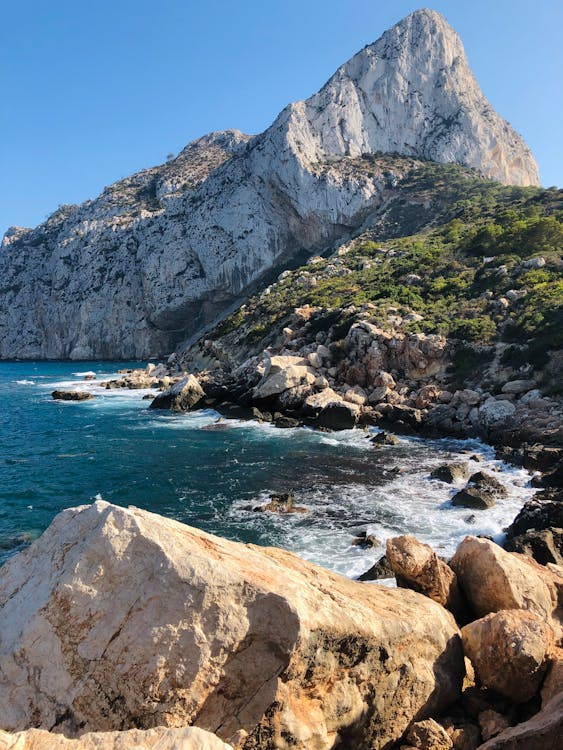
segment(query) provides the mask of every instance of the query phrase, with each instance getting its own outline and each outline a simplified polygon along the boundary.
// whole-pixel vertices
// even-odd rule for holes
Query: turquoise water
[[[383,541],[393,534],[411,532],[448,554],[466,533],[500,534],[530,493],[528,473],[496,463],[490,449],[475,442],[403,440],[398,447],[375,450],[362,430],[326,434],[307,429],[278,430],[270,426],[233,420],[217,423],[218,414],[208,410],[181,416],[149,410],[143,391],[107,391],[99,384],[125,363],[0,363],[0,562],[41,534],[57,512],[64,508],[92,502],[96,496],[123,505],[133,504],[238,541],[280,546],[292,550],[306,558],[349,575],[363,573],[385,550],[362,550],[350,544],[355,532],[367,529]],[[466,450],[482,452],[488,469],[502,471],[511,496],[490,511],[473,512],[448,506],[452,488],[427,476],[432,467]],[[251,507],[266,499],[269,493],[294,491],[297,503],[307,508],[307,514],[285,516],[254,512]],[[50,394],[55,387],[91,389],[96,398],[82,403],[54,402]],[[83,371],[97,372],[97,381],[83,382]]]

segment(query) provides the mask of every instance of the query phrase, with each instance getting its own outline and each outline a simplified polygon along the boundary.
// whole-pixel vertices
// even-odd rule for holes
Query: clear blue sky
[[[187,142],[211,130],[234,127],[251,134],[263,131],[288,102],[306,97],[318,90],[338,66],[400,19],[423,4],[402,0],[207,0],[91,0],[2,0],[0,15],[0,236],[9,225],[34,226],[62,203],[77,203],[97,195],[104,186],[137,170],[164,161],[169,152],[177,153]],[[563,185],[563,42],[563,3],[559,0],[437,0],[427,6],[442,12],[462,37],[472,69],[495,109],[523,135],[538,160],[543,185]]]

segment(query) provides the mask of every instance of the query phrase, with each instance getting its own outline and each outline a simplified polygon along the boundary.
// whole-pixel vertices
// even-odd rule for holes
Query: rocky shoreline
[[[562,659],[563,571],[558,565],[540,565],[527,556],[504,551],[490,540],[467,536],[448,563],[410,535],[388,540],[386,556],[400,588],[353,582],[281,550],[230,542],[136,508],[124,508],[99,501],[60,513],[38,541],[12,559],[0,570],[0,689],[0,746],[1,750],[120,748],[275,749],[471,750],[556,748],[563,728],[563,663]]]
[[[559,402],[543,397],[527,398],[510,381],[499,397],[467,388],[451,392],[441,383],[445,343],[437,337],[419,335],[403,338],[403,348],[392,361],[394,374],[376,367],[382,364],[381,352],[371,344],[366,347],[365,335],[370,326],[360,325],[349,330],[356,348],[344,347],[348,354],[341,365],[345,374],[361,366],[367,370],[375,357],[370,377],[373,389],[350,386],[323,360],[329,350],[320,345],[315,352],[298,356],[266,352],[248,360],[233,372],[217,369],[188,374],[174,354],[167,364],[149,364],[146,368],[119,372],[122,377],[104,382],[105,389],[153,389],[144,398],[150,400],[149,408],[186,412],[193,409],[212,408],[223,416],[269,422],[281,429],[306,425],[326,431],[377,426],[381,431],[371,438],[376,448],[397,442],[390,432],[425,437],[478,437],[495,446],[497,458],[535,472],[532,482],[540,491],[526,503],[506,532],[506,549],[529,554],[542,564],[550,563],[563,564],[563,450],[560,439],[563,422]],[[434,477],[449,482],[460,477],[467,482],[453,498],[453,503],[477,510],[492,506],[505,489],[489,474],[477,471],[478,465],[469,463],[444,466]],[[421,379],[413,382],[417,390],[409,392],[398,378],[398,356],[405,373],[409,365],[416,368]],[[436,418],[445,405],[467,415],[452,429],[451,419],[445,424]],[[542,434],[543,442],[526,442],[537,438],[545,410],[549,407],[554,428]],[[56,391],[53,398],[82,399],[91,394],[70,391],[66,396]],[[386,559],[373,568],[386,575]],[[384,390],[386,401],[374,404],[373,392],[379,398]],[[361,357],[356,346],[361,340],[360,350],[370,355]],[[537,417],[527,419],[530,409]],[[368,577],[380,577],[370,570]],[[504,398],[510,390],[512,399]]]

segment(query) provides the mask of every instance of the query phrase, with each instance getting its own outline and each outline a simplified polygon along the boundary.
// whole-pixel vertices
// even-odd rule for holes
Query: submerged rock
[[[90,392],[82,391],[72,391],[56,390],[51,393],[53,399],[57,400],[72,401],[80,401],[89,400],[95,397]]]
[[[230,542],[136,508],[125,509],[101,501],[61,512],[38,541],[3,566],[0,578],[0,726],[13,732],[34,724],[39,728],[53,728],[72,736],[78,732],[195,724],[246,750],[261,747],[329,750],[335,745],[381,749],[398,741],[413,720],[443,709],[458,697],[464,668],[459,633],[450,614],[434,602],[413,592],[361,585],[306,562],[285,551]]]
[[[382,431],[370,439],[370,441],[375,447],[390,446],[395,446],[400,444],[400,440],[394,435],[388,432]]]

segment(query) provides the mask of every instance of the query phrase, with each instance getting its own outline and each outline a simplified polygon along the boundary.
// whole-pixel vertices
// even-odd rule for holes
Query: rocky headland
[[[251,138],[233,129],[211,134],[189,144],[176,158],[111,185],[97,199],[59,209],[36,229],[12,228],[3,239],[1,259],[0,359],[161,359],[105,382],[88,373],[79,390],[55,390],[52,398],[84,410],[100,388],[142,391],[148,408],[184,413],[208,407],[223,415],[270,422],[282,430],[306,424],[321,430],[366,429],[376,452],[395,444],[397,434],[480,438],[496,447],[498,457],[532,470],[537,491],[506,530],[504,549],[489,539],[467,536],[449,561],[410,535],[388,539],[384,556],[361,580],[394,577],[398,588],[343,578],[282,550],[230,542],[142,510],[100,502],[62,512],[42,536],[0,568],[0,750],[126,750],[133,748],[167,750],[557,750],[563,731],[563,409],[561,379],[563,356],[563,192],[539,187],[538,169],[527,145],[486,101],[468,66],[460,39],[438,12],[415,11],[342,66],[314,97],[287,106],[267,131]],[[472,457],[436,468],[431,480],[456,485],[452,502],[481,514],[501,499],[506,488]],[[290,514],[304,511],[289,492],[250,510]],[[367,532],[353,543],[370,545]]]
[[[396,537],[387,543],[387,558],[401,588],[353,582],[280,550],[230,542],[136,508],[123,508],[100,501],[62,512],[39,539],[0,569],[0,747],[6,750],[41,748],[171,748],[201,750],[209,748],[396,749],[556,748],[563,729],[561,645],[563,570],[551,564],[543,567],[526,556],[504,551],[491,541],[467,536],[448,564],[413,537]]]
[[[537,166],[529,148],[484,97],[468,65],[460,38],[441,15],[428,9],[412,13],[341,67],[315,96],[288,105],[266,131],[252,138],[235,130],[213,133],[190,143],[175,159],[107,187],[100,196],[79,206],[63,205],[36,229],[13,227],[4,235],[1,255],[0,359],[136,359],[165,355],[197,337],[283,270],[351,238],[365,228],[382,226],[395,237],[424,228],[436,215],[428,199],[397,222],[408,196],[401,185],[418,161],[462,164],[482,177],[510,185],[539,185]]]

